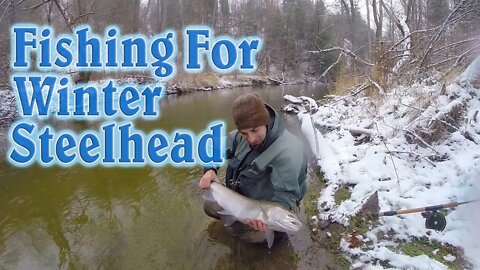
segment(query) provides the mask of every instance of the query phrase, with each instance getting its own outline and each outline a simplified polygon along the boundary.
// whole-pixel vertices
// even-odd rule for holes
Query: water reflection
[[[225,234],[221,225],[203,214],[201,192],[198,188],[198,179],[202,172],[201,168],[176,168],[169,166],[158,168],[147,167],[133,168],[87,168],[76,166],[69,168],[32,166],[24,169],[14,168],[5,163],[0,163],[0,269],[13,269],[196,269],[199,265],[207,269],[271,268],[294,269],[297,263],[292,255],[292,246],[288,244],[276,248],[269,254],[266,246],[254,246],[236,241]],[[247,91],[257,91],[272,105],[278,109],[283,102],[283,94],[294,94],[302,90],[304,95],[322,95],[321,89],[302,86],[230,89],[179,96],[167,96],[161,102],[161,118],[150,121],[136,121],[135,126],[145,132],[160,128],[168,132],[182,128],[200,132],[213,120],[222,119],[228,124],[228,130],[233,128],[230,112],[231,103],[239,95]],[[56,121],[63,127],[79,130],[87,128],[96,129],[98,124],[81,122],[68,123]],[[293,123],[293,118],[286,117],[287,122]]]
[[[292,245],[288,242],[275,243],[270,250],[268,248],[266,244],[249,244],[231,237],[227,234],[223,228],[223,223],[219,221],[212,221],[209,225],[207,229],[209,241],[229,248],[229,252],[226,252],[215,262],[215,266],[210,268],[211,269],[281,269],[296,269],[296,258],[291,254],[295,254]]]

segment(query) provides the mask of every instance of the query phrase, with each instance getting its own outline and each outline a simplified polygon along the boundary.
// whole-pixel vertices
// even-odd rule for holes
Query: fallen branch
[[[418,158],[416,159],[420,158],[423,159],[429,163],[434,167],[436,167],[435,163],[434,163],[427,157],[421,155],[417,153],[405,151],[390,151],[387,153],[393,154],[397,153],[402,154],[414,155]]]
[[[267,79],[272,82],[276,85],[280,85],[285,84],[283,83],[285,82],[281,81],[268,77]]]
[[[352,93],[349,97],[352,97],[357,95],[369,87],[371,85],[369,85],[365,83],[366,84],[364,84],[359,88],[358,89],[356,92]]]
[[[434,149],[431,145],[426,142],[414,132],[407,129],[399,129],[389,125],[384,122],[382,124],[386,126],[387,127],[392,128],[394,130],[398,131],[402,131],[410,134],[415,137],[426,146],[432,150],[437,154],[439,154],[437,150]]]
[[[385,94],[385,92],[383,88],[377,83],[378,82],[373,81],[369,76],[368,79],[372,85],[374,85],[378,90],[381,94]]]
[[[335,51],[339,51],[348,56],[352,57],[354,60],[364,64],[368,66],[373,66],[375,65],[369,62],[368,62],[357,55],[350,50],[348,50],[344,48],[338,47],[333,47],[329,48],[315,51],[307,51],[307,53],[315,53],[313,54],[328,52]]]
[[[314,125],[331,129],[343,129],[348,131],[353,135],[362,135],[371,136],[375,134],[376,134],[374,130],[364,128],[355,126],[345,125],[338,125],[322,122],[315,121]]]
[[[393,165],[397,180],[398,185],[400,181],[399,179],[398,172],[395,163],[391,154],[389,154],[391,160]],[[384,145],[384,146],[387,150],[387,152],[385,153],[391,152],[386,144],[385,140],[383,136],[381,136],[381,140]],[[380,134],[377,123],[375,123],[375,127],[376,127],[378,133]]]
[[[409,130],[402,130],[412,135],[426,146],[432,150],[437,154],[438,154],[438,151],[434,149],[431,145],[426,142],[419,136],[414,132]]]
[[[336,103],[338,102],[355,96],[362,92],[369,87],[370,87],[370,84],[364,83],[360,85],[357,85],[360,87],[356,88],[357,87],[353,88],[358,90],[356,91],[350,91],[351,94],[346,96],[335,96],[327,95],[323,97],[325,98],[329,98],[336,99],[330,102],[332,103]]]

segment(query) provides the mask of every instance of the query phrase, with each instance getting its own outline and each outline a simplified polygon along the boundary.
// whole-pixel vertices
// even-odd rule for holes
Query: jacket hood
[[[280,116],[270,105],[266,104],[265,105],[270,115],[270,118],[269,123],[267,127],[267,132],[266,137],[263,144],[262,145],[257,151],[261,153],[262,152],[270,146],[276,139],[282,135],[285,129],[285,127],[283,121]]]

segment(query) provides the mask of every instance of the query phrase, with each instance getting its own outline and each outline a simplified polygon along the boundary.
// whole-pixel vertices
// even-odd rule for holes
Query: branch
[[[316,39],[322,40],[322,38],[320,38],[320,35],[327,31],[330,28],[334,26],[335,26],[335,24],[331,24],[327,26],[322,29],[319,33],[315,34]]]
[[[365,83],[366,84],[364,84],[358,88],[357,87],[357,91],[355,92],[351,92],[353,93],[349,96],[352,97],[357,95],[369,87],[371,85],[369,85]]]
[[[394,60],[398,58],[409,57],[413,56],[413,54],[397,54],[399,55],[395,55],[386,59],[387,60],[389,61]]]
[[[404,37],[394,45],[388,50],[379,57],[380,59],[386,54],[392,51],[393,51],[394,48],[398,46],[406,40],[406,39],[410,37],[414,34],[426,32],[437,30],[440,27],[435,27],[433,28],[421,30],[417,30],[413,31],[408,35],[407,35]]]
[[[91,11],[87,13],[81,15],[76,18],[71,22],[73,26],[79,19],[81,19],[83,17],[88,16],[94,14],[94,12],[91,12]]]
[[[449,44],[437,49],[432,52],[434,54],[441,51],[446,49],[452,47],[465,43],[476,41],[479,41],[480,39],[480,37],[476,37],[478,38],[473,38],[464,40]]]
[[[330,70],[333,67],[338,64],[341,59],[341,56],[344,54],[340,53],[337,60],[331,65],[321,74],[320,78],[324,77]]]
[[[354,92],[353,90],[349,90],[351,94],[347,96],[341,96],[337,99],[336,99],[331,103],[336,103],[346,99],[349,98],[353,97],[364,91],[366,89],[372,85],[366,83],[362,83],[364,84],[354,86],[356,87],[353,88],[357,90]],[[331,96],[324,96],[326,97],[324,98],[333,97]],[[338,96],[334,96],[333,95],[334,98]]]
[[[391,154],[389,154],[391,160],[393,165],[397,180],[397,184],[398,183],[400,182],[397,169],[395,163]],[[391,152],[388,147],[383,136],[381,136],[381,140],[387,150],[387,153],[389,153]],[[376,127],[378,133],[380,134],[377,123],[375,123],[375,127]]]
[[[3,12],[1,17],[0,18],[0,22],[2,21],[4,17],[7,13],[7,11],[9,11],[8,14],[9,13],[8,15],[12,14],[14,9],[21,4],[27,0],[22,0],[18,2],[15,5],[13,0],[11,0],[7,5],[5,8],[4,12]],[[10,12],[8,9],[9,6],[11,6],[13,5],[13,6],[11,9],[10,7]],[[3,5],[3,2],[2,3]]]
[[[442,65],[447,63],[455,59],[457,59],[456,60],[454,64],[451,68],[452,69],[458,66],[463,59],[474,49],[478,47],[480,44],[480,43],[478,43],[473,46],[465,51],[461,54],[460,55],[451,57],[436,63],[427,66],[427,68],[430,68]],[[450,68],[447,72],[448,73],[450,72]]]
[[[432,150],[437,154],[439,154],[437,150],[434,149],[431,145],[426,142],[414,132],[407,129],[399,129],[395,127],[389,125],[384,122],[382,124],[386,126],[387,127],[391,128],[398,131],[402,131],[410,134],[414,136],[415,137],[426,146]]]
[[[307,51],[307,53],[319,53],[335,51],[339,51],[346,55],[350,56],[351,57],[356,61],[358,61],[368,66],[374,66],[374,64],[370,63],[365,60],[361,58],[350,50],[344,49],[346,48],[336,47],[332,47],[330,48],[314,51]]]
[[[47,3],[51,2],[53,0],[42,0],[42,2],[36,5],[30,7],[22,8],[24,10],[32,9],[34,10],[42,6]]]
[[[0,22],[1,22],[4,16],[8,10],[9,6],[11,5],[13,1],[10,2],[10,4],[9,2],[5,8],[4,12],[3,12],[1,17],[0,18]]]
[[[4,0],[0,3],[0,7],[7,1],[5,0]],[[7,4],[7,8],[8,6],[10,4]]]
[[[373,84],[376,87],[381,94],[385,94],[385,92],[383,88],[377,83],[378,82],[373,81],[369,76],[368,79],[372,85]]]
[[[71,16],[69,16],[68,12],[64,6],[60,3],[59,2],[58,0],[52,0],[50,1],[54,1],[54,2],[59,10],[64,19],[66,23],[67,27],[72,34],[73,32],[72,25]]]
[[[424,67],[427,58],[430,53],[433,49],[433,47],[435,44],[440,38],[446,26],[450,21],[454,14],[464,5],[465,1],[466,0],[462,0],[447,17],[444,21],[442,25],[435,35],[432,37],[427,48],[424,53],[419,65],[420,67]]]
[[[395,15],[391,9],[382,1],[381,2],[382,7],[386,10],[386,11],[389,16],[393,21],[394,23],[400,31],[403,37],[404,35],[405,37],[405,29],[403,29],[403,28],[400,21]]]
[[[444,77],[446,77],[454,68],[458,66],[463,59],[465,59],[465,58],[473,49],[477,48],[480,44],[478,42],[477,44],[460,55],[455,62],[445,74]]]
[[[348,125],[337,125],[324,122],[316,121],[315,120],[315,125],[319,127],[322,127],[332,129],[343,129],[348,131],[353,135],[364,135],[369,136],[376,135],[375,131],[371,129],[360,127]]]
[[[434,167],[436,167],[435,163],[434,163],[429,159],[428,158],[417,153],[405,151],[390,151],[386,153],[393,154],[397,153],[399,154],[403,154],[414,155],[418,158],[416,159],[420,158],[423,159],[429,163]]]
[[[431,145],[426,142],[419,136],[414,132],[409,130],[403,130],[406,132],[412,135],[418,139],[420,141],[426,146],[432,150],[437,154],[439,153],[431,146]]]

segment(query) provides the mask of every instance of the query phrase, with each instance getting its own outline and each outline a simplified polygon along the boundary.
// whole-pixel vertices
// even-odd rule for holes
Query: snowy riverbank
[[[395,88],[380,96],[373,98],[356,95],[332,97],[322,102],[318,108],[307,98],[303,97],[308,112],[298,113],[303,131],[310,140],[317,158],[317,162],[328,181],[318,200],[319,215],[311,218],[323,222],[335,222],[349,227],[352,219],[369,196],[378,191],[380,211],[404,209],[480,198],[480,90],[467,81],[464,73],[458,81],[447,86],[425,82]],[[467,204],[446,212],[447,225],[443,232],[425,229],[425,220],[420,213],[379,218],[378,222],[372,222],[365,231],[354,235],[346,232],[339,241],[339,247],[349,259],[353,267],[419,269],[445,269],[459,266],[480,269],[480,244],[477,240],[479,235],[480,213],[478,204]],[[291,101],[298,101],[291,97],[285,97]],[[436,247],[430,250],[423,246]]]
[[[305,76],[297,77],[291,76],[285,77],[281,75],[262,76],[258,75],[231,75],[221,76],[211,73],[206,73],[202,74],[190,74],[177,77],[165,84],[166,88],[166,95],[184,94],[199,91],[209,91],[221,89],[264,85],[299,84],[303,84],[312,82],[314,78],[309,78]],[[0,128],[6,128],[19,117],[15,97],[11,89],[0,89]],[[159,82],[148,76],[130,75],[117,80],[118,85],[130,84],[141,85],[145,86],[158,84]],[[95,80],[88,83],[94,85],[102,85],[105,80]]]

